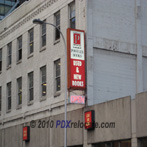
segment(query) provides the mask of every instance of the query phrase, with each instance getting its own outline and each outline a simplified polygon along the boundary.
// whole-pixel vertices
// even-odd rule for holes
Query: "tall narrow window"
[[[17,61],[21,60],[22,58],[22,36],[21,36],[18,38],[17,39],[18,45],[17,43],[18,47],[18,50],[17,53],[18,51],[17,56]]]
[[[29,54],[33,53],[34,49],[34,31],[32,27],[31,31],[30,29],[28,33],[29,33]]]
[[[0,49],[0,73],[2,70],[2,49]]]
[[[2,104],[2,88],[0,86],[0,110],[1,112]]]
[[[21,77],[17,79],[17,93],[18,101],[18,105],[21,105],[22,103],[22,77]]]
[[[75,29],[76,25],[75,11],[75,2],[73,2],[69,5],[70,9],[70,28],[71,28]]]
[[[47,90],[46,86],[47,88],[46,77],[46,66],[44,66],[40,68],[41,74],[41,96],[45,96],[46,94],[46,88]]]
[[[7,84],[7,98],[8,102],[7,105],[7,109],[10,110],[11,108],[11,82],[10,82],[8,83]]]
[[[42,24],[42,33],[41,31],[42,35],[41,33],[42,37],[41,35],[42,42],[42,46],[43,48],[46,44],[46,24]],[[46,22],[46,20],[43,21]]]
[[[12,43],[9,43],[7,46],[7,67],[11,66],[12,58]]]
[[[58,40],[60,38],[60,32],[59,31],[60,30],[60,11],[55,14],[55,24],[57,26],[57,28],[55,28],[55,40]],[[59,28],[57,29],[57,28]],[[58,30],[59,29],[59,30]]]
[[[60,65],[61,67],[60,59],[54,62],[55,68],[55,92],[56,92],[60,91],[61,87],[60,80]]]
[[[34,83],[33,76],[33,72],[32,72],[28,74],[29,86],[28,84],[29,88],[28,86],[29,97],[29,101],[32,101],[34,96],[34,91],[33,93],[34,89]]]

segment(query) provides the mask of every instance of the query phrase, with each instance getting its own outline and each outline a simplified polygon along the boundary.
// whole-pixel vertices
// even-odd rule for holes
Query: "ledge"
[[[6,69],[7,70],[9,70],[11,67],[11,65],[8,65]]]
[[[29,54],[27,58],[29,59],[30,58],[34,56],[34,54],[32,53],[30,54]]]
[[[54,97],[57,97],[61,95],[61,91],[58,91],[54,93]]]
[[[22,108],[22,104],[21,104],[17,106],[16,109],[18,110]]]
[[[11,109],[7,110],[6,109],[6,113],[10,113],[11,111]]]
[[[41,52],[45,50],[46,50],[46,46],[45,46],[41,48],[40,51]]]
[[[18,64],[19,64],[23,61],[21,60],[19,60],[15,63]]]
[[[60,42],[60,38],[54,41],[54,45],[55,45]]]
[[[44,101],[48,98],[46,96],[42,96],[41,98],[40,96],[40,102]]]
[[[33,101],[29,101],[27,105],[29,106],[33,105],[34,101],[32,100]]]

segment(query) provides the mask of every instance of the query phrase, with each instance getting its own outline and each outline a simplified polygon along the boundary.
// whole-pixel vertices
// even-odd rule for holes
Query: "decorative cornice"
[[[10,34],[12,33],[23,25],[31,19],[35,17],[37,15],[43,11],[47,8],[51,6],[53,4],[59,0],[50,0],[47,2],[36,10],[36,11],[33,12],[25,18],[24,18],[17,24],[7,31],[3,31],[6,33],[4,33],[0,36],[0,40],[4,39],[6,37]]]

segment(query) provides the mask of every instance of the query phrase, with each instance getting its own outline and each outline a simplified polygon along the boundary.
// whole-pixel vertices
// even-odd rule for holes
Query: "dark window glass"
[[[46,88],[47,90],[46,86],[47,88],[46,77],[46,66],[40,68],[41,72],[41,96],[45,96],[46,94]]]
[[[0,110],[1,112],[2,104],[2,88],[0,86]]]
[[[8,107],[7,107],[9,111],[11,108],[11,83],[10,81],[7,85],[7,97],[8,103]]]
[[[18,101],[18,105],[22,104],[22,78],[21,77],[17,79],[17,86],[18,90],[17,91]]]
[[[18,58],[17,59],[18,61],[22,59],[22,36],[21,36],[17,39],[18,43]]]
[[[0,49],[0,73],[2,70],[2,49]]]
[[[61,67],[60,59],[56,61],[55,62],[55,91],[60,91],[61,87],[61,86],[60,79],[61,81],[60,72],[60,65]]]
[[[32,72],[28,74],[29,84],[29,90],[28,88],[29,94],[29,101],[32,101],[34,96],[34,91],[33,93],[34,89],[34,85],[33,76],[33,72]]]
[[[75,12],[75,2],[74,2],[70,4],[70,28],[76,29],[75,28],[76,23]]]
[[[46,45],[46,24],[42,24],[42,38],[41,36],[42,40],[42,47]],[[46,22],[45,20],[44,22]]]
[[[30,30],[29,31],[29,54],[33,53],[34,49],[34,30],[32,29]]]
[[[11,65],[12,55],[12,43],[9,43],[7,46],[7,55],[8,53],[7,60],[7,66],[10,66]]]
[[[56,23],[55,25],[58,27],[55,29],[55,40],[59,39],[60,38],[60,32],[59,31],[60,30],[60,12],[58,12],[55,14],[55,23]],[[57,29],[58,28],[58,29]],[[59,29],[59,30],[58,30]]]

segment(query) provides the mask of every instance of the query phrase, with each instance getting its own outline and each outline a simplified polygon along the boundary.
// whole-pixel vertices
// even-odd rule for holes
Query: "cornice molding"
[[[8,30],[7,32],[6,30],[0,34],[3,34],[1,35],[0,36],[0,40],[4,39],[6,37],[12,33],[26,23],[40,13],[52,5],[59,0],[49,0],[49,1],[45,3],[45,4],[41,6],[36,10],[30,14],[28,15],[15,25]]]

